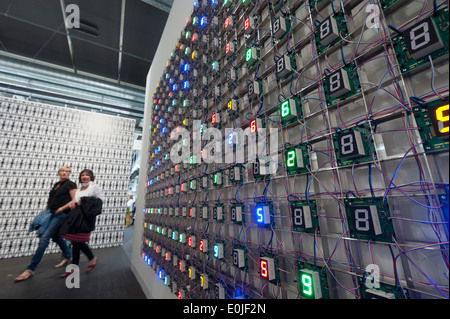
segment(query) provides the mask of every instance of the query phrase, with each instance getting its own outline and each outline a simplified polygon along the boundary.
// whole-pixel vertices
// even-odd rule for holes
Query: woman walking
[[[67,166],[63,166],[58,169],[59,182],[55,183],[49,193],[49,196],[46,208],[44,210],[50,212],[50,220],[45,230],[39,229],[40,233],[39,244],[30,264],[22,274],[15,278],[15,282],[23,281],[33,276],[36,269],[43,256],[45,251],[49,244],[51,237],[55,241],[63,252],[64,258],[62,262],[55,266],[56,269],[70,262],[71,258],[71,253],[64,239],[59,237],[55,238],[54,235],[56,229],[61,221],[65,218],[70,210],[69,203],[74,199],[77,187],[75,183],[69,180],[71,168]]]
[[[90,234],[95,228],[96,215],[101,214],[104,197],[101,187],[94,182],[95,177],[91,169],[84,169],[79,176],[79,182],[81,187],[77,190],[73,201],[68,204],[71,210],[67,217],[59,226],[56,234],[71,241],[72,243],[72,264],[78,265],[81,251],[86,255],[89,261],[87,269],[87,273],[94,269],[97,263],[97,257],[95,257],[88,244],[90,238]],[[66,277],[72,273],[65,272],[60,277]]]

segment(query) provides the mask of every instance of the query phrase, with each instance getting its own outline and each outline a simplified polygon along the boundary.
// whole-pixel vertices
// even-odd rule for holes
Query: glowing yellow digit
[[[439,120],[438,126],[440,133],[449,133],[449,128],[448,124],[449,120],[449,115],[444,116],[444,111],[448,111],[449,109],[449,105],[445,105],[440,107],[435,111],[436,113],[436,118],[438,122]],[[445,126],[445,123],[447,123],[447,126]]]

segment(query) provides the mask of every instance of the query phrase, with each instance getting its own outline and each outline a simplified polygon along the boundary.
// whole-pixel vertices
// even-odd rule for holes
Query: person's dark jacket
[[[62,235],[67,234],[89,233],[95,230],[95,223],[97,215],[101,214],[102,208],[102,200],[98,198],[94,197],[81,197],[81,205],[76,205],[76,207],[68,213],[67,217],[61,221],[56,230],[54,237],[57,238]]]

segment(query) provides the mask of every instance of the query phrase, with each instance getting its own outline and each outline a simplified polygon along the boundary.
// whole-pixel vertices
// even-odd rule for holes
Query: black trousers
[[[93,253],[92,252],[87,243],[81,242],[73,242],[72,245],[72,264],[74,264],[78,265],[80,260],[80,252],[83,251],[83,252],[87,257],[89,261],[93,259],[94,257]]]

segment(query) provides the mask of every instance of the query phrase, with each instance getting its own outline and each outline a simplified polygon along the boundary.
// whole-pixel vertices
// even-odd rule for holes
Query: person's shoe
[[[30,270],[26,269],[28,270],[26,270],[19,276],[15,278],[15,282],[18,282],[23,281],[28,279],[34,275],[34,272]]]
[[[74,272],[65,272],[61,274],[60,277],[61,278],[65,278],[72,274]]]
[[[86,273],[88,273],[93,270],[96,266],[97,261],[97,257],[94,257],[90,262],[89,260],[88,268],[87,266]]]
[[[67,264],[70,264],[72,260],[72,258],[68,259],[64,259],[58,264],[53,267],[55,268],[60,268]]]

